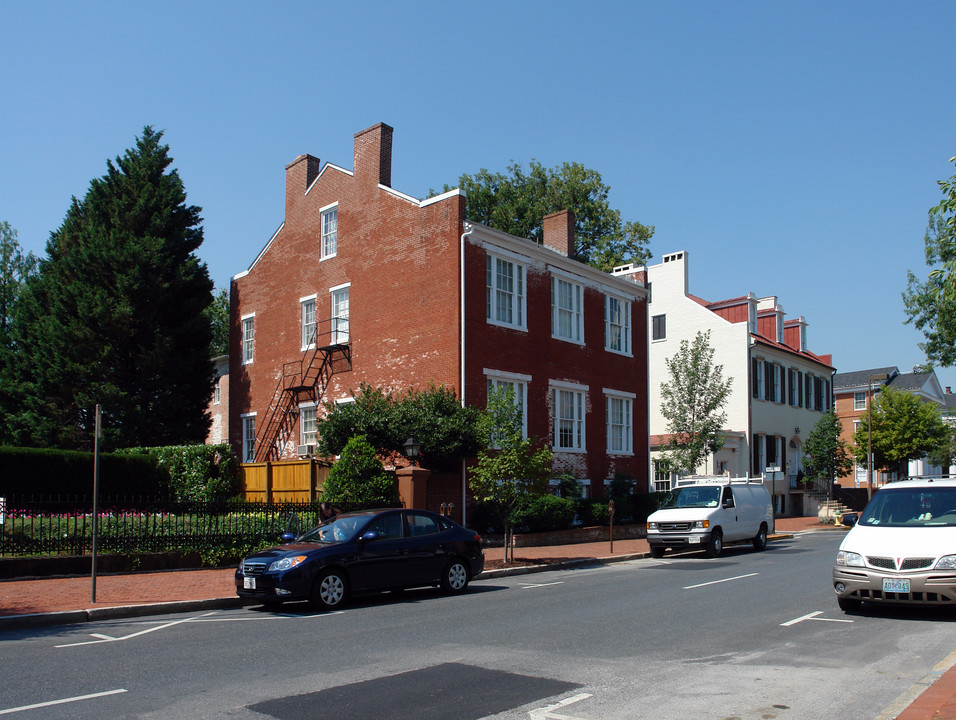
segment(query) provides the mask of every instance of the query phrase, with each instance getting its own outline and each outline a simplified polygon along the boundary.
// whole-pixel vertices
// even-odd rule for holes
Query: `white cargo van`
[[[751,541],[756,551],[765,549],[768,533],[773,532],[773,512],[770,494],[760,478],[731,478],[724,476],[695,476],[678,480],[658,509],[647,518],[647,538],[652,556],[658,558],[663,557],[666,550],[703,548],[710,557],[720,556],[725,543]]]
[[[840,608],[845,611],[859,610],[863,602],[906,603],[942,606],[956,604],[956,480],[936,478],[888,483],[876,493],[841,543],[832,573],[833,585]]]

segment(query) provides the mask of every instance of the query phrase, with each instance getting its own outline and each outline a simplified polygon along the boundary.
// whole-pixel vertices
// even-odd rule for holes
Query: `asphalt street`
[[[878,718],[956,647],[952,614],[905,608],[850,616],[839,611],[829,585],[830,568],[841,534],[818,533],[773,543],[762,554],[736,547],[717,560],[693,554],[476,581],[467,595],[449,598],[429,589],[361,598],[340,612],[325,614],[291,606],[279,614],[247,608],[13,631],[0,634],[0,712],[19,718],[257,718],[362,717],[475,719],[579,718],[588,720],[637,718],[771,720],[778,718]]]

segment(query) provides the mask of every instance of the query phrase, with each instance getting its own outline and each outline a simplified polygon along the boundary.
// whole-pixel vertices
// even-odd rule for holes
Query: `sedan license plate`
[[[906,578],[883,578],[883,592],[902,593],[910,593],[910,579]]]
[[[255,577],[243,577],[243,585],[244,589],[251,590],[256,590],[256,581]]]
[[[693,536],[693,535],[688,537],[688,544],[700,544],[701,540],[700,536]]]

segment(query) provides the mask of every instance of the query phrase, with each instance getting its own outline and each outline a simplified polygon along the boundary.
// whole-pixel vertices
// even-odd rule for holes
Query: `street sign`
[[[771,473],[780,472],[781,472],[781,467],[777,466],[774,466],[770,467],[766,467],[765,472]]]

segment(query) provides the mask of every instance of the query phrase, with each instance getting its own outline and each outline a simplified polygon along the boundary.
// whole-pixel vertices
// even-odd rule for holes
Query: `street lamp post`
[[[867,416],[868,451],[867,458],[867,479],[868,499],[872,499],[873,489],[873,467],[872,444],[872,414],[871,410],[872,402],[872,384],[874,380],[881,382],[888,379],[888,375],[885,373],[881,374],[871,375],[868,378]]]

